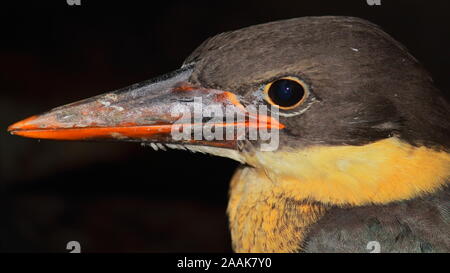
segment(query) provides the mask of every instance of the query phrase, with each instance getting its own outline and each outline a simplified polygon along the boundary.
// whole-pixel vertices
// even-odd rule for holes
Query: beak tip
[[[8,132],[12,135],[26,136],[27,135],[23,134],[27,129],[35,129],[36,127],[35,125],[30,122],[34,120],[38,117],[36,116],[32,116],[30,117],[14,123],[7,127],[7,132]]]
[[[8,125],[7,132],[8,132],[13,135],[15,134],[15,132],[18,128],[16,124],[18,123],[15,123],[13,124],[9,126]]]
[[[38,116],[35,115],[14,123],[7,128],[7,131],[12,132],[17,130],[30,129],[35,129],[36,126],[30,122],[38,118]]]

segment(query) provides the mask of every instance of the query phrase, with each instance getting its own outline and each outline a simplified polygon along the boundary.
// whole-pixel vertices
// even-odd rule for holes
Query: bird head
[[[66,140],[112,140],[148,143],[155,148],[176,148],[193,150],[231,158],[260,170],[270,181],[298,199],[312,199],[323,202],[341,204],[357,204],[406,199],[442,186],[449,173],[449,103],[434,86],[428,74],[406,49],[375,25],[361,19],[329,16],[299,18],[258,25],[220,34],[207,40],[188,57],[180,69],[161,77],[60,107],[11,125],[8,130],[13,134],[32,138]]]

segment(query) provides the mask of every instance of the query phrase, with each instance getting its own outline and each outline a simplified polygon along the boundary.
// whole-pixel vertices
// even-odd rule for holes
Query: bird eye
[[[304,83],[298,79],[293,77],[286,77],[274,81],[266,85],[264,89],[264,92],[266,96],[266,100],[271,104],[283,109],[287,110],[295,108],[299,105],[306,99],[307,95],[307,89]]]

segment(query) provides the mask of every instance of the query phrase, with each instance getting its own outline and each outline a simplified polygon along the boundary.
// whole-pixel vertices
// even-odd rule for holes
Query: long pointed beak
[[[193,85],[188,80],[193,67],[187,66],[176,71],[153,80],[140,83],[115,91],[56,108],[43,114],[30,117],[9,126],[8,131],[12,134],[30,138],[64,140],[108,140],[173,143],[185,142],[232,148],[236,145],[237,134],[232,138],[223,138],[219,140],[210,140],[174,137],[174,132],[179,133],[180,127],[191,128],[207,124],[216,128],[227,127],[257,128],[262,127],[279,130],[284,127],[278,120],[268,116],[254,114],[247,111],[234,93],[228,91],[209,89]],[[199,106],[204,109],[213,107],[215,113],[222,112],[221,116],[214,115],[214,122],[207,121],[203,115],[200,119],[195,119],[195,108]],[[235,110],[233,114],[241,114],[244,119],[230,121],[225,113],[229,113],[229,109]]]

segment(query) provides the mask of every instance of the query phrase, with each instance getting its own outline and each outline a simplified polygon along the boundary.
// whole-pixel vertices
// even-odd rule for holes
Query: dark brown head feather
[[[417,61],[404,47],[374,24],[358,18],[326,16],[327,17],[304,17],[248,27],[240,30],[220,34],[206,41],[188,57],[185,63],[195,63],[195,68],[190,81],[208,87],[229,90],[249,99],[261,86],[277,78],[288,75],[299,77],[309,84],[313,94],[321,99],[302,114],[290,117],[281,117],[281,121],[288,125],[281,141],[290,146],[320,144],[343,145],[341,144],[360,145],[395,135],[415,145],[424,145],[448,149],[450,145],[450,104],[434,86],[430,76]]]

